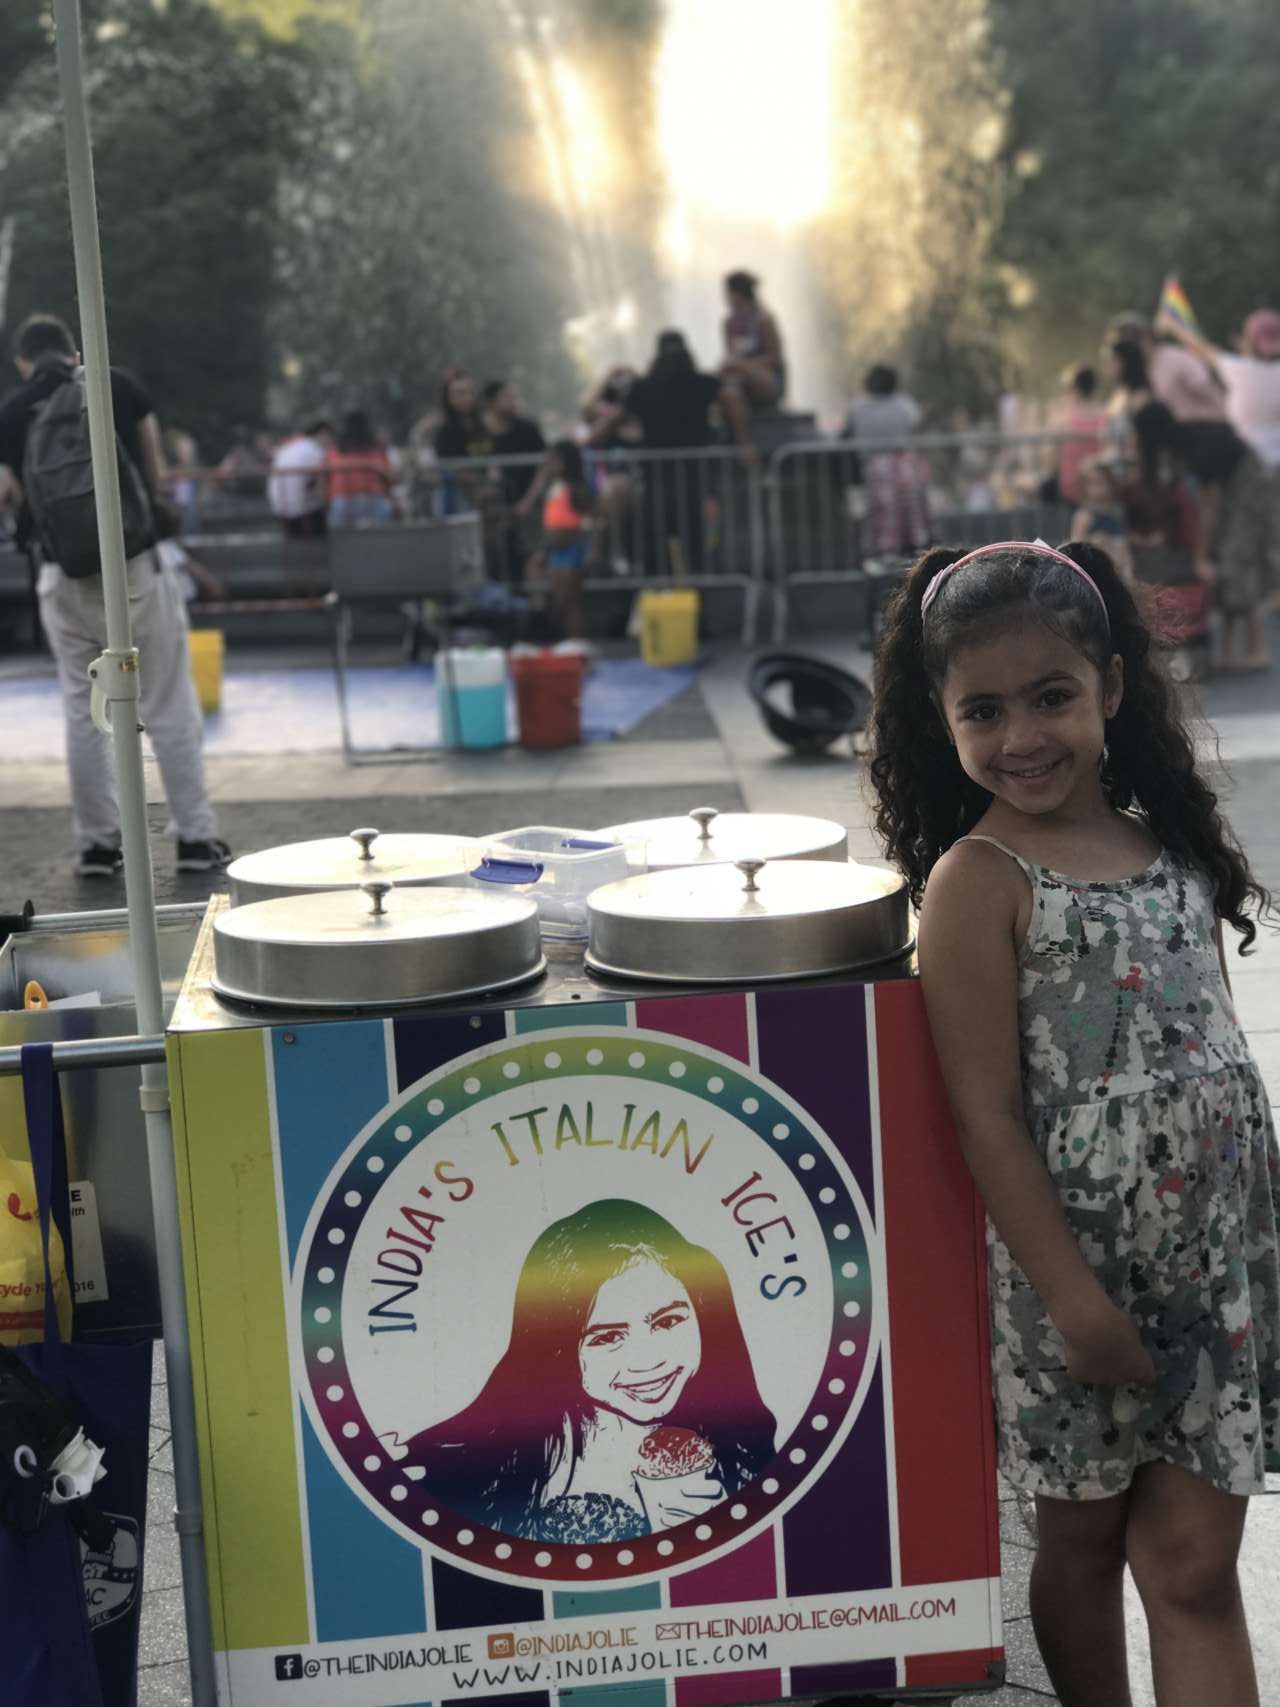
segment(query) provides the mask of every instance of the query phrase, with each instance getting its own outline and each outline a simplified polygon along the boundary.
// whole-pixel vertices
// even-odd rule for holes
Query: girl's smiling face
[[[671,1413],[701,1361],[701,1328],[685,1287],[655,1261],[642,1259],[601,1285],[578,1344],[583,1391],[594,1403],[637,1423],[658,1422]]]
[[[1039,816],[1088,805],[1101,798],[1099,766],[1105,741],[1105,723],[1118,709],[1122,694],[1121,660],[1113,656],[1105,673],[1066,639],[1030,620],[999,629],[991,638],[960,649],[949,663],[938,698],[948,732],[963,770],[977,784],[1018,811]]]

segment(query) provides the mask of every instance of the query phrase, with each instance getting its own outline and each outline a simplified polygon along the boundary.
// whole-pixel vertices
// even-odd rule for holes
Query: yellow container
[[[215,712],[220,709],[225,637],[222,631],[214,629],[189,630],[189,652],[192,673],[201,710],[206,713]]]
[[[698,654],[698,629],[700,609],[700,594],[695,589],[678,588],[670,590],[650,590],[639,595],[641,657],[645,663],[654,666],[675,666],[695,662]]]

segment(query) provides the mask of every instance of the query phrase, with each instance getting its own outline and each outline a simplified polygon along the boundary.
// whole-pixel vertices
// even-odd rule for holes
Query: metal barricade
[[[815,440],[784,446],[773,456],[768,473],[770,579],[774,642],[780,642],[789,630],[791,590],[801,585],[857,585],[866,592],[867,621],[876,601],[869,593],[876,578],[895,574],[931,543],[975,546],[1005,538],[1062,538],[1070,528],[1071,508],[1058,491],[1056,478],[1061,447],[1081,442],[1070,435],[1047,433],[1018,436],[976,432],[869,441]]]
[[[475,514],[457,514],[446,517],[335,532],[329,543],[335,630],[334,665],[344,760],[351,765],[381,763],[422,758],[418,750],[366,753],[352,745],[348,688],[349,652],[354,612],[361,605],[393,605],[407,610],[411,624],[424,623],[423,608],[429,604],[439,613],[435,624],[440,651],[446,646],[448,616],[454,602],[474,593],[485,577],[480,528]]]
[[[678,585],[707,589],[734,588],[741,592],[743,644],[754,643],[765,580],[766,538],[762,477],[756,464],[744,462],[735,450],[717,446],[672,450],[583,451],[594,504],[587,532],[584,586],[591,593],[623,592]],[[543,457],[522,456],[457,459],[419,464],[411,476],[414,512],[422,516],[477,512],[481,520],[486,567],[490,580],[520,593],[535,584],[542,541],[541,506],[546,484]]]

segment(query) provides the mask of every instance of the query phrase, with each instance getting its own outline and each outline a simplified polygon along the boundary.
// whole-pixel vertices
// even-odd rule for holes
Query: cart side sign
[[[342,1478],[385,1523],[426,1550],[492,1577],[579,1587],[658,1577],[728,1551],[776,1520],[822,1472],[853,1424],[872,1373],[879,1326],[866,1204],[836,1148],[790,1097],[731,1058],[663,1034],[605,1027],[506,1039],[453,1061],[390,1105],[352,1142],[315,1202],[298,1253],[292,1297],[306,1406]]]

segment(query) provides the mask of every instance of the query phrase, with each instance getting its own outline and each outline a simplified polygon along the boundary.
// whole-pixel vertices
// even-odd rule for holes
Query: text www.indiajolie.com
[[[571,1683],[583,1680],[756,1665],[770,1664],[769,1642],[751,1639],[776,1634],[955,1618],[957,1601],[952,1597],[859,1606],[768,1612],[702,1620],[693,1618],[659,1622],[656,1632],[659,1649],[634,1647],[635,1630],[610,1631],[607,1646],[629,1652],[557,1653],[553,1661],[533,1658],[551,1647],[555,1637],[515,1637],[508,1648],[501,1637],[490,1639],[491,1649],[533,1659],[535,1663],[486,1666],[452,1672],[454,1687],[462,1694],[481,1688],[497,1691],[512,1687]],[[607,1645],[578,1638],[582,1647]],[[710,1647],[684,1645],[710,1642]]]
[[[503,1690],[514,1684],[525,1686],[557,1684],[604,1678],[623,1680],[628,1677],[751,1664],[768,1665],[768,1642],[743,1642],[718,1645],[709,1651],[678,1647],[560,1657],[553,1661],[495,1667],[479,1667],[472,1671],[453,1671],[454,1688],[467,1693],[482,1687],[486,1690]]]

